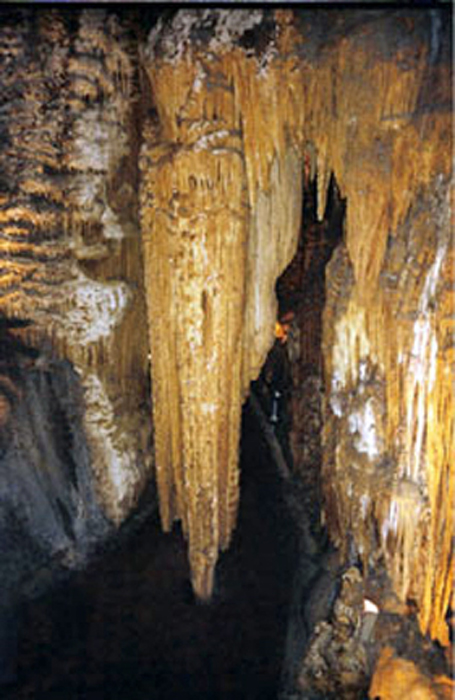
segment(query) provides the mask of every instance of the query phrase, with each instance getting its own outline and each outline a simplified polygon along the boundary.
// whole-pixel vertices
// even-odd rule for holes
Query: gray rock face
[[[49,586],[85,564],[97,545],[114,529],[103,513],[96,497],[88,447],[82,425],[83,398],[78,376],[68,361],[57,361],[45,365],[41,359],[27,357],[28,349],[10,338],[10,343],[1,343],[0,395],[2,399],[0,426],[0,686],[15,681],[16,651],[21,605],[25,598],[37,597]]]
[[[9,434],[6,448],[0,458],[0,556],[2,564],[0,587],[3,601],[16,599],[24,595],[35,595],[50,581],[52,569],[64,571],[82,565],[95,542],[107,534],[109,526],[98,504],[90,471],[90,456],[81,424],[82,397],[77,375],[67,361],[53,363],[52,367],[21,369],[17,372],[16,382],[20,388],[21,398],[13,405],[10,420],[5,429]]]

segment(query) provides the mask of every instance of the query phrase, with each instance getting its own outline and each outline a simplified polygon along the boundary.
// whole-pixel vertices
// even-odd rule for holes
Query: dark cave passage
[[[8,693],[9,698],[150,698],[158,700],[181,698],[276,698],[280,680],[296,545],[293,528],[283,500],[280,478],[263,442],[256,422],[246,407],[241,451],[242,493],[238,525],[231,548],[222,556],[217,569],[217,583],[213,603],[206,605],[196,604],[191,594],[186,548],[177,527],[170,535],[162,535],[157,518],[148,519],[130,539],[95,563],[88,571],[78,574],[67,584],[51,591],[43,598],[27,606],[22,615],[20,631],[18,680]]]

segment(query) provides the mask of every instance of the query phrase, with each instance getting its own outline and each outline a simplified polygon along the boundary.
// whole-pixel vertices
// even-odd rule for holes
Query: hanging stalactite
[[[275,282],[294,254],[300,226],[304,157],[317,177],[319,219],[323,214],[332,171],[347,205],[345,236],[328,268],[323,348],[326,385],[323,484],[326,520],[331,537],[346,554],[350,539],[363,562],[364,575],[379,566],[385,570],[398,597],[415,601],[422,631],[447,643],[445,616],[451,591],[454,410],[450,373],[453,362],[453,262],[449,220],[451,134],[449,38],[438,13],[379,12],[368,17],[355,10],[336,15],[282,10],[182,10],[157,23],[146,40],[126,12],[83,8],[67,20],[60,10],[4,15],[0,29],[1,71],[0,158],[4,173],[0,181],[0,311],[7,318],[31,321],[18,331],[31,345],[72,362],[85,389],[85,428],[90,444],[99,497],[108,515],[118,523],[130,512],[151,469],[150,424],[145,405],[148,342],[150,346],[156,462],[162,522],[167,530],[177,518],[188,537],[194,589],[200,597],[210,597],[218,551],[228,546],[235,523],[239,493],[237,462],[240,410],[251,380],[258,375],[273,339],[276,316]],[[156,113],[143,121],[148,106]]]
[[[250,380],[257,374],[272,338],[275,313],[274,282],[295,247],[299,216],[303,152],[312,154],[312,170],[317,169],[319,215],[322,219],[332,171],[347,202],[346,238],[330,266],[324,336],[325,371],[328,384],[324,478],[325,514],[332,538],[347,549],[350,531],[367,571],[381,555],[398,596],[416,598],[423,630],[447,642],[444,616],[450,589],[451,550],[446,528],[441,530],[441,507],[448,527],[451,507],[439,495],[454,488],[448,453],[437,446],[450,444],[453,434],[450,392],[443,378],[448,368],[447,331],[447,296],[437,296],[449,274],[445,194],[450,166],[447,60],[441,59],[442,38],[426,31],[424,18],[401,17],[385,50],[384,38],[392,28],[387,17],[365,26],[353,13],[324,34],[317,18],[297,20],[293,13],[206,11],[177,13],[169,25],[157,25],[143,57],[159,119],[146,135],[143,154],[142,217],[149,310],[157,458],[163,524],[169,529],[174,518],[180,518],[189,537],[193,576],[198,594],[209,595],[217,548],[228,544],[238,496],[236,461],[239,407]],[[224,259],[216,257],[210,248],[232,240],[233,219],[238,227],[236,246],[244,246],[229,274],[236,279],[235,292],[226,283]],[[221,298],[232,295],[231,315],[212,305],[214,278]],[[213,373],[209,353],[221,343],[228,353]],[[231,408],[208,415],[205,407],[227,405]],[[228,451],[216,433],[231,439]],[[422,546],[411,547],[417,529]],[[424,225],[421,208],[434,218]],[[203,431],[194,446],[194,429]],[[353,21],[349,31],[343,31],[343,22]],[[227,392],[225,362],[230,369]],[[233,353],[242,346],[241,360]]]
[[[148,292],[157,473],[163,526],[169,530],[174,519],[181,519],[189,541],[190,560],[195,591],[202,598],[210,597],[218,551],[228,546],[236,518],[239,494],[238,453],[241,403],[250,381],[259,372],[273,337],[276,308],[274,281],[291,257],[298,238],[301,201],[301,161],[297,141],[285,139],[294,116],[288,106],[292,83],[284,87],[282,69],[273,62],[279,25],[271,24],[272,37],[260,56],[250,56],[241,45],[242,38],[262,24],[263,12],[209,12],[206,19],[214,22],[208,48],[202,40],[205,14],[197,12],[178,13],[170,29],[159,24],[150,38],[144,59],[160,123],[146,131],[142,156],[142,225],[146,281]],[[258,142],[258,130],[264,137]]]

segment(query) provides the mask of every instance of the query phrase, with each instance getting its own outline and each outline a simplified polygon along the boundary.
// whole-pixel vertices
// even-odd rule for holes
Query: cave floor
[[[217,585],[213,602],[208,605],[195,604],[188,580],[189,573],[184,542],[178,528],[168,535],[162,534],[156,517],[145,522],[135,534],[114,551],[110,551],[87,570],[74,576],[70,583],[27,607],[22,617],[20,634],[18,680],[8,695],[16,700],[50,698],[56,699],[97,698],[107,699],[144,698],[156,700],[204,698],[257,699],[276,699],[282,662],[295,547],[292,525],[282,500],[279,479],[260,440],[254,420],[245,410],[241,455],[242,493],[238,525],[231,548],[221,558],[217,571]]]

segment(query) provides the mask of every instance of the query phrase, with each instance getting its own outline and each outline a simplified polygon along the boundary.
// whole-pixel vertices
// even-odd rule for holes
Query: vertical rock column
[[[151,468],[149,419],[147,413],[147,338],[137,194],[138,166],[138,150],[135,108],[137,95],[137,45],[133,33],[134,25],[127,16],[104,10],[81,10],[74,36],[67,76],[68,133],[62,158],[66,171],[67,205],[67,244],[71,262],[70,273],[62,288],[60,314],[51,320],[58,345],[78,369],[85,392],[85,426],[91,449],[92,463],[100,499],[109,517],[119,524],[135,504]]]
[[[444,621],[452,584],[453,472],[453,389],[449,377],[453,353],[453,306],[449,212],[450,140],[450,88],[448,40],[436,18],[423,15],[391,25],[388,18],[352,33],[319,57],[319,82],[313,94],[312,121],[321,172],[334,171],[347,202],[346,237],[329,266],[324,327],[324,354],[327,383],[324,466],[327,523],[333,537],[347,553],[350,533],[366,569],[384,565],[396,594],[402,600],[412,599],[417,604],[422,630],[446,644],[448,631]],[[435,22],[432,35],[426,25],[427,19]],[[376,59],[368,62],[366,51]]]
[[[238,451],[241,404],[250,379],[259,371],[272,340],[276,309],[274,281],[292,255],[297,240],[300,212],[300,157],[293,139],[287,94],[280,100],[289,66],[274,63],[274,45],[279,30],[275,20],[264,26],[263,12],[205,11],[179,12],[168,27],[160,23],[152,33],[143,57],[158,118],[146,126],[141,161],[142,178],[141,199],[142,229],[152,363],[153,407],[156,464],[163,528],[169,531],[175,519],[181,519],[188,542],[194,592],[201,598],[210,598],[218,551],[227,547],[235,524],[239,494]],[[246,40],[257,32],[266,31],[267,47],[258,53],[246,50]]]

